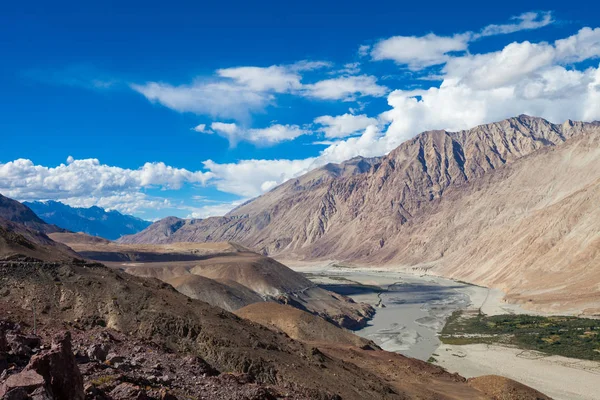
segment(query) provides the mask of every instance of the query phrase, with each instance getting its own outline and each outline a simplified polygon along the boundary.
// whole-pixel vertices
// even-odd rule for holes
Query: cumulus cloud
[[[431,66],[442,64],[448,61],[450,57],[449,53],[466,51],[472,36],[471,34],[459,34],[449,37],[439,36],[432,33],[420,37],[412,36],[396,36],[378,42],[371,51],[371,56],[373,60],[392,60],[399,64],[406,65],[412,70],[419,70]]]
[[[314,120],[315,124],[321,125],[320,130],[324,132],[326,138],[343,138],[355,134],[371,125],[378,125],[378,120],[374,118],[371,118],[364,114],[356,115],[346,113],[335,117],[327,115],[319,117]]]
[[[449,36],[439,36],[433,33],[422,36],[396,36],[382,40],[375,44],[371,50],[370,54],[373,60],[391,60],[400,65],[406,65],[410,70],[417,71],[429,67],[446,63],[457,55],[462,55],[466,53],[471,42],[480,38],[496,35],[507,34],[519,31],[537,29],[555,22],[551,12],[528,12],[511,18],[514,22],[507,24],[486,26],[480,33],[468,32],[456,34]]]
[[[308,84],[303,86],[303,92],[306,97],[311,97],[326,100],[333,100],[352,101],[359,97],[369,96],[376,97],[382,97],[390,91],[387,87],[377,84],[377,78],[369,75],[361,75],[359,76],[345,76],[319,81],[313,84]]]
[[[584,27],[576,34],[564,39],[557,40],[555,43],[556,57],[560,62],[569,63],[574,63],[589,59],[594,59],[600,57],[600,28],[592,29],[588,27]]]
[[[230,193],[249,198],[254,197],[273,187],[295,177],[307,172],[315,166],[314,161],[314,157],[300,160],[243,160],[237,163],[230,163],[220,164],[210,160],[204,162],[205,168],[213,174],[214,178],[213,182],[220,191]]]
[[[138,169],[128,169],[102,164],[96,159],[75,160],[70,157],[68,164],[61,164],[56,167],[36,165],[30,160],[22,159],[0,164],[0,192],[9,197],[21,200],[36,200],[57,199],[72,204],[96,204],[111,208],[128,211],[135,207],[140,208],[158,204],[139,192],[145,188],[179,189],[186,184],[204,185],[212,176],[211,172],[193,171],[172,167],[161,162],[153,163],[146,163]]]
[[[244,129],[235,123],[229,123],[215,122],[210,125],[212,130],[205,133],[215,133],[228,139],[229,143],[233,146],[240,141],[245,141],[260,145],[271,145],[286,141],[292,140],[300,136],[311,133],[310,132],[296,125],[287,125],[275,124],[265,128]]]
[[[397,90],[388,95],[388,102],[392,109],[382,114],[381,118],[391,123],[385,136],[394,139],[389,142],[395,144],[423,130],[432,129],[443,129],[458,130],[524,113],[544,117],[554,122],[560,122],[567,119],[586,120],[600,119],[600,109],[596,106],[600,88],[598,84],[599,68],[593,67],[581,70],[563,66],[574,58],[580,61],[600,58],[600,30],[585,28],[574,35],[551,44],[526,42],[509,44],[499,51],[485,54],[469,55],[451,60],[444,68],[444,80],[440,86],[427,89],[409,91]]]

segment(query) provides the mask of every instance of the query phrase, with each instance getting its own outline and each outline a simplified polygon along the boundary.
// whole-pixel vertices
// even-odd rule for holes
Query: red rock
[[[28,371],[34,371],[44,377],[47,387],[55,400],[84,400],[85,397],[83,385],[83,379],[76,363],[71,344],[71,336],[69,331],[55,336],[51,349],[33,357],[25,370]]]
[[[0,386],[0,398],[4,398],[5,394],[8,398],[8,393],[15,391],[15,392],[20,391],[24,392],[25,394],[33,392],[35,390],[44,386],[45,382],[44,378],[36,372],[31,370],[27,370],[18,374],[12,375]]]
[[[121,383],[114,389],[110,393],[111,398],[115,400],[147,400],[149,399],[144,390],[137,386],[129,383]]]

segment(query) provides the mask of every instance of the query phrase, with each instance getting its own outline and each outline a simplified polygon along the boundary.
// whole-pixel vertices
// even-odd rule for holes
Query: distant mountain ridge
[[[40,201],[23,203],[36,213],[40,218],[49,223],[74,232],[83,232],[90,235],[102,237],[111,240],[117,239],[124,235],[128,235],[138,233],[151,225],[151,222],[143,220],[134,216],[126,215],[114,210],[106,211],[102,208],[95,206],[88,208],[82,208],[72,207],[56,201],[49,201],[41,202]]]
[[[121,238],[122,243],[153,243],[221,241],[234,241],[254,250],[286,260],[336,261],[368,265],[386,265],[420,270],[503,289],[516,301],[547,310],[583,311],[588,314],[600,313],[600,290],[597,286],[600,276],[600,242],[597,231],[600,221],[597,205],[600,201],[600,122],[589,123],[572,121],[557,125],[541,118],[523,115],[457,132],[426,131],[405,142],[380,159],[365,159],[371,165],[356,169],[349,168],[358,161],[323,167],[291,180],[221,217],[198,220],[163,219],[138,234]]]

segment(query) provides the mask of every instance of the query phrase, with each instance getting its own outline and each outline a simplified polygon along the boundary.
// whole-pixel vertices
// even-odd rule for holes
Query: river
[[[304,273],[307,277],[324,288],[350,297],[358,302],[363,302],[373,305],[377,311],[374,317],[367,326],[354,332],[361,336],[372,340],[385,350],[397,352],[407,356],[427,361],[441,344],[438,337],[448,317],[455,311],[473,306],[471,297],[481,297],[487,289],[432,276],[421,276],[397,272],[353,270],[346,268],[331,268],[326,270]]]

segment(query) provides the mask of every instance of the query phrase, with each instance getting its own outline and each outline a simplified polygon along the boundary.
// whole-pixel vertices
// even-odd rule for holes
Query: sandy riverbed
[[[506,303],[503,299],[504,295],[500,290],[470,285],[434,276],[413,274],[383,269],[336,268],[312,265],[294,269],[307,274],[313,281],[326,285],[348,285],[348,295],[356,300],[375,305],[381,301],[386,307],[378,309],[369,326],[355,333],[373,340],[388,351],[396,351],[409,356],[425,360],[432,356],[436,359],[436,364],[467,377],[472,377],[493,374],[509,377],[541,391],[557,399],[581,399],[585,400],[600,399],[600,363],[554,356],[502,346],[481,344],[460,346],[441,345],[437,337],[448,316],[456,309],[479,309],[487,315],[512,314],[535,314],[530,310],[526,310],[515,304]],[[392,290],[381,295],[376,287]]]
[[[493,345],[480,344],[456,346],[443,344],[436,351],[436,363],[451,372],[457,372],[466,378],[491,374],[501,375],[516,380],[536,389],[552,397],[556,400],[569,399],[596,400],[600,398],[600,363],[591,361],[574,359],[558,356],[550,356],[534,351],[524,351],[519,349]]]

